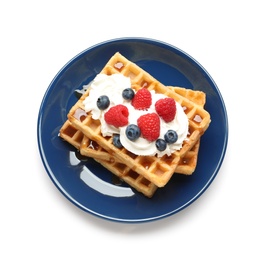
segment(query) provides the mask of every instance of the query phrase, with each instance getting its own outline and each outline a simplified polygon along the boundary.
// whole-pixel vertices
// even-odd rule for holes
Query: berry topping
[[[167,145],[166,141],[162,139],[157,139],[155,144],[157,149],[160,151],[164,151],[166,149]]]
[[[114,146],[116,146],[118,148],[122,148],[123,146],[120,141],[120,135],[118,134],[114,134],[113,137],[113,142]]]
[[[178,137],[177,133],[175,132],[177,131],[172,130],[168,130],[164,136],[166,142],[170,144],[175,143],[177,141]]]
[[[152,99],[151,94],[149,90],[145,88],[141,88],[141,89],[137,91],[133,99],[132,100],[132,105],[133,105],[135,109],[140,110],[144,110],[148,109],[151,105],[152,103]]]
[[[172,98],[162,98],[164,99],[160,99],[155,103],[155,107],[156,111],[161,118],[166,122],[170,122],[171,121],[175,118],[176,112],[176,104],[174,99]]]
[[[141,132],[138,126],[134,124],[131,124],[127,126],[126,131],[126,135],[129,140],[133,141],[139,138],[139,137],[141,133]]]
[[[129,112],[126,106],[120,104],[112,107],[105,113],[104,118],[107,124],[112,125],[115,127],[120,127],[124,126],[128,124],[128,118]]]
[[[103,95],[101,96],[97,99],[97,107],[101,110],[105,110],[110,105],[110,101],[108,97],[109,96]]]
[[[155,113],[149,113],[139,117],[137,121],[138,126],[140,129],[142,136],[149,141],[154,141],[159,138],[160,132],[160,120],[159,116]]]
[[[132,88],[127,88],[125,89],[124,89],[122,93],[122,97],[126,100],[131,100],[133,99],[135,94]]]

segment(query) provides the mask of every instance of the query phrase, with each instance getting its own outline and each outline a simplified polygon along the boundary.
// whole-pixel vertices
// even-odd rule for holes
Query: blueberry
[[[170,144],[175,143],[177,141],[178,137],[177,133],[175,132],[177,131],[172,130],[168,130],[166,134],[164,136],[166,142]]]
[[[114,134],[113,137],[113,142],[114,146],[116,146],[118,148],[122,148],[123,146],[120,141],[120,135],[118,134]]]
[[[105,110],[110,105],[110,101],[108,97],[109,96],[103,95],[99,97],[97,101],[97,107],[101,110]]]
[[[157,139],[155,144],[156,144],[157,149],[160,151],[164,151],[166,149],[167,145],[166,141],[162,139]]]
[[[131,124],[127,126],[126,131],[126,135],[129,140],[134,141],[139,138],[139,137],[141,133],[141,132],[138,126],[134,124]]]
[[[134,89],[129,88],[125,88],[127,89],[124,89],[122,93],[122,97],[126,100],[132,100],[135,94],[133,90]]]

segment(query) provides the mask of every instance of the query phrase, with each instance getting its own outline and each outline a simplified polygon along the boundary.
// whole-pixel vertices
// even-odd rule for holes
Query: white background
[[[19,1],[0,1],[0,20],[1,38],[0,42],[1,126],[1,169],[0,196],[1,200],[0,227],[0,259],[90,259],[96,257],[103,259],[160,259],[166,255],[169,259],[259,259],[264,259],[263,244],[264,224],[263,201],[264,197],[263,140],[262,133],[264,72],[263,29],[264,24],[263,7],[260,1],[172,1],[168,0],[156,1],[86,1]],[[142,224],[122,224],[103,220],[82,211],[67,200],[56,188],[47,175],[41,161],[37,145],[37,120],[39,109],[44,93],[55,75],[70,59],[87,48],[103,41],[121,37],[146,37],[163,41],[178,47],[192,56],[208,71],[218,86],[225,101],[229,119],[229,141],[225,159],[215,180],[202,196],[193,204],[179,213],[161,220]]]

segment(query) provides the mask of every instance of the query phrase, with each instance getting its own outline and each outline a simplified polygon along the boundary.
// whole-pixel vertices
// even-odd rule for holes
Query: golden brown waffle
[[[60,136],[75,147],[76,149],[80,151],[82,155],[94,158],[97,161],[114,174],[118,177],[143,194],[148,197],[152,197],[157,188],[157,186],[152,183],[141,175],[130,169],[125,165],[119,162],[112,156],[103,149],[95,142],[91,140],[87,137],[79,130],[78,130],[67,120],[62,127],[60,132]],[[179,173],[189,175],[193,173],[196,167],[200,142],[200,140],[198,140],[194,147],[183,156],[180,160],[175,170],[176,173]],[[199,91],[195,91],[188,89],[177,87],[168,87],[177,93],[193,101],[193,102],[202,106],[205,104],[205,96],[204,92]]]
[[[78,150],[80,150],[80,147],[83,140],[84,135],[81,131],[77,129],[71,124],[69,120],[66,120],[62,127],[61,128],[59,134],[59,136],[72,145]]]
[[[86,113],[84,110],[83,101],[89,94],[89,89],[87,90],[69,112],[68,117],[69,121],[86,136],[97,143],[111,155],[115,155],[118,161],[124,162],[128,167],[144,177],[159,187],[163,187],[170,179],[182,156],[193,147],[200,137],[206,130],[210,123],[210,116],[208,112],[203,109],[200,105],[196,105],[195,103],[167,88],[150,75],[135,64],[128,60],[117,52],[109,61],[103,69],[101,73],[109,75],[117,73],[121,73],[126,76],[130,77],[132,85],[146,88],[173,98],[183,107],[184,107],[189,121],[189,133],[188,140],[184,142],[181,150],[175,152],[170,156],[164,156],[160,158],[153,156],[138,156],[130,152],[124,148],[118,148],[113,145],[112,141],[112,137],[103,137],[101,134],[100,125],[100,121],[92,119],[91,113]]]
[[[168,86],[171,90],[180,95],[195,103],[196,105],[204,107],[206,100],[206,96],[204,92],[197,90],[188,89],[180,87],[174,86]]]
[[[194,171],[196,167],[198,158],[198,154],[200,146],[200,138],[193,147],[183,156],[181,158],[175,170],[175,173],[183,174],[187,175],[191,175]],[[196,104],[202,107],[204,107],[204,106],[206,102],[206,96],[204,92],[196,90],[196,91],[189,89],[178,87],[168,87],[172,90],[178,94],[190,100]]]

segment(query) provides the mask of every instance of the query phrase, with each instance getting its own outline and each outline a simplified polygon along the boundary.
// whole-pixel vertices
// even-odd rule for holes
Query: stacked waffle
[[[93,119],[91,111],[86,113],[83,102],[89,94],[89,89],[87,89],[77,102],[73,105],[68,114],[68,118],[60,129],[60,136],[79,150],[82,155],[94,158],[98,162],[132,187],[143,194],[148,197],[152,197],[157,188],[165,186],[175,172],[177,173],[189,175],[193,173],[196,167],[200,143],[200,139],[210,124],[210,115],[203,107],[205,103],[205,95],[202,91],[197,91],[176,87],[166,87],[148,73],[134,63],[127,59],[119,53],[116,53],[107,63],[100,73],[108,75],[121,74],[130,78],[131,85],[147,89],[166,96],[172,98],[182,106],[188,119],[189,126],[188,137],[183,143],[181,149],[174,152],[169,156],[165,155],[161,157],[155,156],[145,156],[134,154],[123,147],[119,148],[113,144],[113,136],[103,136],[101,132],[101,127],[100,120]]]

